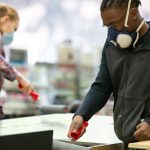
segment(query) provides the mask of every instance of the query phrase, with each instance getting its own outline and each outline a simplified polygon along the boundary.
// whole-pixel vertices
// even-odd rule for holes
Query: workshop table
[[[66,146],[67,148],[70,146],[69,150],[74,149],[74,148],[79,150],[82,149],[89,149],[98,150],[97,148],[101,147],[101,150],[105,145],[105,150],[108,149],[117,150],[117,146],[119,150],[123,149],[123,145],[121,141],[117,138],[114,132],[113,125],[113,120],[112,116],[104,116],[94,115],[89,122],[86,133],[77,142],[73,142],[68,139],[67,134],[72,118],[73,114],[67,114],[54,114],[35,116],[27,117],[11,119],[1,120],[0,123],[0,136],[2,135],[15,134],[22,132],[28,131],[32,132],[34,130],[39,131],[43,130],[41,131],[53,130],[53,149],[56,150],[66,150]],[[115,148],[110,148],[110,147],[114,147]]]

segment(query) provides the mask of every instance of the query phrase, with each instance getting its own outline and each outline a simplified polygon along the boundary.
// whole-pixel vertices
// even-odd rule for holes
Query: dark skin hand
[[[141,123],[137,125],[136,130],[134,133],[134,137],[139,141],[143,141],[150,140],[150,125],[146,122],[141,122]]]
[[[70,126],[68,133],[68,137],[73,140],[71,136],[71,132],[76,132],[74,133],[78,132],[78,131],[82,125],[84,121],[82,117],[80,115],[76,115],[73,119]],[[79,138],[86,132],[86,128],[84,127],[81,132],[81,134]]]

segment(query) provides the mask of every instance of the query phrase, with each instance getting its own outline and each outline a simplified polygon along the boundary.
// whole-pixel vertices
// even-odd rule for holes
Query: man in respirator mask
[[[20,84],[21,86],[20,90],[23,92],[28,93],[35,92],[29,81],[24,77],[13,67],[6,61],[5,56],[4,45],[6,45],[10,44],[13,40],[13,35],[16,30],[17,30],[19,22],[19,16],[16,10],[12,7],[6,4],[2,3],[0,3],[0,91],[2,88],[4,79],[7,79],[11,81],[17,80],[19,86]],[[1,120],[4,116],[2,108],[3,102],[0,98],[0,118]]]
[[[81,126],[84,121],[88,121],[96,112],[103,108],[112,93],[114,99],[113,117],[114,119],[114,129],[116,134],[119,139],[123,141],[125,146],[124,149],[127,150],[128,148],[128,143],[131,142],[146,140],[150,140],[150,66],[148,65],[150,62],[150,32],[149,23],[144,21],[139,12],[138,8],[141,3],[140,0],[103,0],[100,7],[101,15],[103,22],[104,26],[108,27],[108,35],[103,49],[101,62],[100,69],[96,78],[79,109],[75,113],[68,133],[68,137],[71,138],[72,131],[76,132]],[[81,132],[81,137],[85,131],[85,127]]]

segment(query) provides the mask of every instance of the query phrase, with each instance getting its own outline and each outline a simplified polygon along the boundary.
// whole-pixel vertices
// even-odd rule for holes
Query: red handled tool
[[[35,92],[31,92],[28,94],[32,97],[33,101],[37,101],[39,97],[39,94]],[[21,84],[17,85],[20,87],[18,88],[22,88],[22,85]]]
[[[88,126],[88,122],[86,121],[84,122],[83,123],[79,130],[77,131],[79,132],[71,132],[71,135],[72,139],[76,141],[78,138],[79,140],[79,138],[81,134],[82,129],[87,127]]]
[[[39,94],[35,92],[31,92],[29,93],[33,100],[36,101],[38,100],[39,96]]]

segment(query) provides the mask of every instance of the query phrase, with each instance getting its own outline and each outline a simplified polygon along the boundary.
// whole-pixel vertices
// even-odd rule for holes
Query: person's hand
[[[150,125],[146,122],[141,122],[141,123],[137,125],[136,130],[134,133],[134,137],[139,141],[141,141],[150,140]]]
[[[81,127],[84,121],[83,117],[79,115],[76,115],[73,119],[70,126],[68,133],[68,137],[73,140],[75,139],[72,139],[71,134],[73,132],[77,133]],[[79,138],[86,132],[86,128],[84,127],[81,131],[81,133],[79,137]]]
[[[24,77],[20,74],[19,73],[16,79],[17,80],[19,89],[23,92],[28,94],[32,92],[36,92],[35,91],[32,86],[30,82]]]

